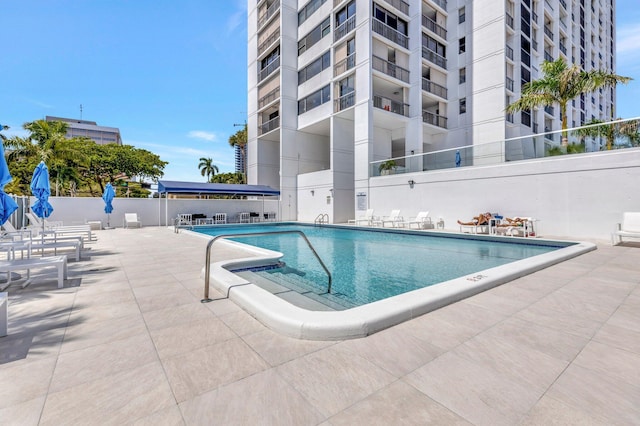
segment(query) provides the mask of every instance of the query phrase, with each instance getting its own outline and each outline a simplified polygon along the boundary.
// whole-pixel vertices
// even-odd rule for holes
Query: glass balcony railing
[[[512,29],[514,29],[514,20],[513,16],[511,16],[508,12],[506,15],[506,22],[508,26]]]
[[[258,100],[258,108],[260,109],[269,104],[278,98],[279,96],[280,87],[278,85],[278,87],[272,90]]]
[[[259,44],[258,49],[258,55],[260,55],[266,51],[268,47],[272,45],[280,36],[280,31],[281,30],[277,29],[262,42]]]
[[[439,127],[443,128],[447,128],[447,117],[428,111],[423,110],[422,113],[423,122],[429,124]]]
[[[355,29],[356,18],[355,14],[349,18],[343,23],[334,30],[334,42],[339,40],[354,29]]]
[[[502,164],[508,162],[521,161],[563,155],[570,155],[588,152],[597,155],[597,152],[617,149],[636,148],[640,146],[640,117],[630,119],[613,121],[608,123],[590,125],[572,129],[551,131],[504,140],[464,146],[425,153],[374,161],[369,163],[370,177],[382,176],[380,164],[392,161],[396,166],[393,174],[411,173],[483,165]],[[532,123],[535,131],[538,127],[537,123]]]
[[[407,83],[409,82],[409,71],[403,68],[384,59],[374,55],[372,58],[372,67],[376,70]]]
[[[373,31],[379,34],[397,44],[405,48],[408,48],[408,37],[388,25],[377,19],[372,19],[372,27]]]
[[[338,112],[348,108],[355,105],[355,91],[346,94],[340,97],[334,101],[334,112]]]
[[[399,10],[406,15],[410,14],[409,13],[409,4],[406,2],[402,0],[385,0],[385,1],[393,6],[397,9]]]
[[[438,24],[430,18],[424,15],[422,15],[422,25],[437,35],[444,39],[446,39],[447,33],[446,29]]]
[[[409,105],[402,102],[393,100],[379,95],[374,95],[374,107],[397,114],[402,115],[408,117],[409,113]]]
[[[506,57],[511,60],[515,59],[514,58],[514,53],[512,48],[508,45],[506,45],[505,48]]]
[[[280,7],[280,2],[281,1],[277,0],[275,2],[271,4],[263,14],[259,16],[258,21],[258,27],[259,29],[278,11]]]
[[[276,117],[264,123],[259,126],[259,135],[261,135],[269,132],[278,128],[279,126],[279,117]]]
[[[339,75],[351,69],[355,66],[355,53],[352,53],[352,54],[343,59],[335,64],[334,69],[334,77]]]
[[[447,1],[445,0],[431,0],[445,11],[447,10]]]
[[[279,56],[271,62],[264,68],[258,71],[258,82],[260,82],[270,75],[276,70],[279,68],[280,64],[280,58]]]
[[[432,81],[426,78],[422,78],[422,89],[430,93],[432,93],[442,98],[447,99],[448,91],[447,93],[447,88]]]
[[[506,77],[506,89],[513,92],[514,90],[514,81],[512,78],[508,77]]]
[[[553,40],[554,36],[553,32],[549,27],[545,26],[544,28],[544,32],[546,36]]]
[[[431,50],[424,46],[422,48],[422,57],[427,60],[439,66],[444,69],[448,68],[447,67],[447,60],[446,58]]]

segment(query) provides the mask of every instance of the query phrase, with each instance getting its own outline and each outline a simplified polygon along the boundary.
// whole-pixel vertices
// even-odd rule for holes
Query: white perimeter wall
[[[428,210],[435,223],[441,216],[445,222],[445,229],[458,230],[456,219],[469,220],[481,212],[499,213],[508,217],[519,216],[529,216],[540,220],[539,229],[541,235],[575,238],[608,239],[616,224],[620,222],[623,211],[640,211],[640,192],[637,187],[640,180],[640,147],[599,153],[552,157],[547,159],[522,161],[493,166],[483,166],[378,177],[370,180],[369,206],[374,209],[377,216],[388,215],[392,209],[400,209],[405,218],[415,216],[420,210]],[[412,190],[407,182],[411,179],[416,182]]]
[[[235,221],[238,212],[263,212],[263,202],[261,198],[256,200],[220,200],[168,199],[168,222],[172,225],[172,220],[180,213],[204,214],[210,217],[216,213],[227,213],[228,221]],[[107,216],[104,212],[105,202],[100,198],[70,197],[50,197],[49,201],[55,209],[49,219],[53,221],[62,221],[66,225],[86,223],[86,221],[101,221],[104,227],[107,223]],[[151,226],[166,225],[165,216],[165,206],[166,200],[131,198],[115,198],[112,204],[114,209],[109,218],[109,222],[112,227],[123,227],[124,213],[137,213],[141,219],[143,226]],[[264,212],[277,212],[277,218],[281,217],[278,200],[264,199]],[[30,202],[32,206],[35,200],[32,196]]]

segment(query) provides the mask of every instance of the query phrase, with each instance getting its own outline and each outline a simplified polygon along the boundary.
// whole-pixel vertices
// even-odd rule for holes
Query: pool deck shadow
[[[38,274],[25,290],[16,285],[9,287],[9,335],[0,339],[0,417],[4,424],[34,425],[87,424],[107,423],[130,424],[293,424],[298,425],[415,424],[534,425],[559,424],[640,424],[640,245],[633,243],[612,247],[608,241],[594,241],[598,249],[360,339],[325,342],[293,339],[271,331],[234,303],[212,289],[213,303],[201,304],[204,283],[201,277],[207,240],[161,227],[147,227],[137,230],[116,229],[97,231],[90,258],[75,262],[63,289],[58,289],[52,274]],[[215,246],[215,259],[231,259],[244,256],[237,248]]]

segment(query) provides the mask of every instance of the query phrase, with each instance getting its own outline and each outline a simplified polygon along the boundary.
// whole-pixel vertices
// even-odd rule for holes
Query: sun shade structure
[[[280,191],[265,185],[228,184],[216,183],[184,182],[180,181],[158,181],[158,193],[203,194],[234,195],[251,196],[278,196]]]
[[[181,194],[204,195],[222,195],[237,196],[262,197],[263,203],[263,209],[262,214],[264,214],[264,201],[265,197],[280,197],[280,191],[265,185],[230,184],[175,181],[158,180],[158,194]],[[165,196],[165,223],[169,224],[168,211],[168,200]],[[160,202],[163,197],[159,197]]]

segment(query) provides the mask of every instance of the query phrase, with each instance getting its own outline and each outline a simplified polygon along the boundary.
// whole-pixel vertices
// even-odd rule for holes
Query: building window
[[[407,34],[407,22],[399,18],[395,15],[374,3],[374,9],[373,14],[376,19],[402,34],[406,36]]]
[[[324,70],[330,67],[330,51],[326,51],[323,55],[311,62],[298,73],[298,84],[301,84],[310,79]]]
[[[300,25],[304,22],[317,10],[327,1],[325,0],[310,0],[298,14],[298,25]]]
[[[330,100],[330,89],[329,84],[321,89],[313,93],[298,101],[298,115],[302,114],[327,102]]]
[[[330,32],[330,19],[328,16],[322,23],[313,29],[304,37],[298,42],[298,55],[300,55],[320,40]]]
[[[336,22],[336,28],[344,23],[350,18],[355,15],[356,11],[356,5],[354,0],[347,5],[338,11],[335,16]]]
[[[464,67],[459,69],[459,84],[462,84],[466,82],[466,68]]]
[[[463,6],[458,10],[459,24],[460,24],[464,23],[466,19],[465,12],[465,7]]]
[[[466,39],[467,38],[463,37],[459,39],[459,53],[464,53],[466,50]]]
[[[463,114],[466,113],[466,98],[461,98],[459,101],[459,114]]]

